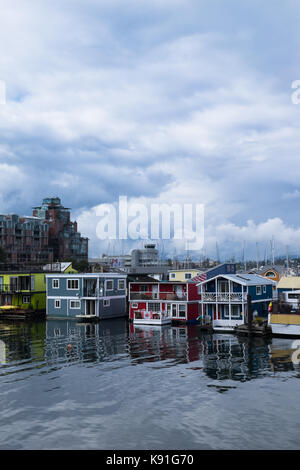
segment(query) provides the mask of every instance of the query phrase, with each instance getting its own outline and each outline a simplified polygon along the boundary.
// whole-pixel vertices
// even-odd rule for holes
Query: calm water
[[[201,333],[196,327],[134,327],[122,319],[93,324],[82,324],[71,321],[50,321],[38,323],[0,323],[0,449],[285,449],[300,449],[299,425],[300,421],[299,388],[300,369],[291,362],[291,339],[261,340],[239,339],[231,335],[209,335]]]

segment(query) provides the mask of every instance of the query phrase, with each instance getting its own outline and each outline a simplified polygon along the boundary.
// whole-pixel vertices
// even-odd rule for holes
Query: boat
[[[0,319],[6,320],[25,319],[30,319],[39,318],[45,316],[45,312],[41,311],[37,311],[29,309],[23,309],[17,306],[11,305],[3,305],[5,306],[0,306]]]
[[[136,310],[134,313],[134,317],[133,322],[136,325],[140,324],[147,325],[164,325],[169,324],[172,322],[172,318],[169,312],[155,311],[140,310]]]
[[[296,337],[300,337],[300,313],[270,313],[268,317],[268,323],[272,330],[272,334],[279,336]]]

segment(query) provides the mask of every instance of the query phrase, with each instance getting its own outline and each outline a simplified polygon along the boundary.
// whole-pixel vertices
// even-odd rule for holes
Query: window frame
[[[262,295],[262,292],[261,285],[257,285],[256,288],[256,294],[257,296]]]
[[[79,290],[79,278],[71,279],[73,278],[68,278],[67,281],[67,290]],[[78,287],[69,287],[69,282],[77,282]]]
[[[60,280],[57,278],[53,279],[52,280],[52,289],[59,289],[60,284]],[[56,281],[58,285],[56,287],[54,284]]]
[[[113,279],[106,279],[105,282],[105,291],[113,291],[114,289],[114,283]],[[107,285],[108,282],[111,282],[112,284],[112,288],[108,288]]]

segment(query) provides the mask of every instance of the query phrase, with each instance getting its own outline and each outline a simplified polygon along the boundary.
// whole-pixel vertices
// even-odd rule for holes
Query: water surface
[[[135,327],[122,318],[94,324],[86,324],[62,320],[33,323],[0,323],[0,449],[253,449],[296,449],[300,448],[299,426],[300,418],[299,399],[300,369],[291,362],[292,339],[239,339],[232,335],[202,334],[197,327]]]

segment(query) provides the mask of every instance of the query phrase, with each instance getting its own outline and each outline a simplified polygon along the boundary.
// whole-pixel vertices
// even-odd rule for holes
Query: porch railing
[[[221,303],[223,302],[228,303],[232,303],[236,302],[238,303],[247,301],[247,294],[245,293],[230,293],[216,292],[213,292],[209,293],[202,293],[201,298],[203,302],[210,302],[214,303],[218,302]]]
[[[169,312],[153,311],[139,310],[135,310],[134,313],[134,319],[139,320],[161,320],[171,318],[171,314]]]
[[[0,294],[16,293],[21,292],[30,292],[30,287],[26,288],[15,285],[4,284],[0,284]]]
[[[143,292],[131,292],[130,295],[130,300],[180,300],[178,301],[183,300],[183,301],[187,299],[187,295],[184,293],[180,294],[172,293],[167,293],[159,292],[161,293]]]

